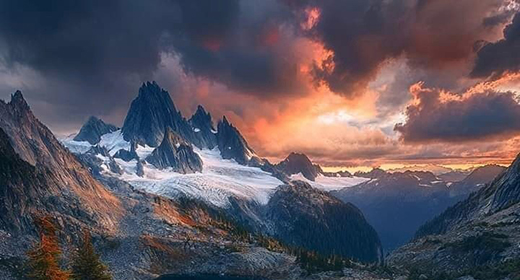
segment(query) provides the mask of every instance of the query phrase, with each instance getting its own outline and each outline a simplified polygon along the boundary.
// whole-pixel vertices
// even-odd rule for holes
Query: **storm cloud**
[[[406,142],[454,142],[477,141],[488,139],[501,139],[520,134],[520,104],[516,101],[514,93],[490,91],[471,94],[463,98],[456,94],[443,92],[437,89],[428,89],[420,88],[415,93],[415,102],[406,109],[407,121],[403,124],[397,124],[394,129],[400,133],[402,139]]]
[[[504,32],[505,38],[501,38],[502,31],[518,10],[515,0],[388,0],[264,0],[153,0],[74,1],[0,0],[0,97],[7,97],[17,89],[21,89],[37,115],[55,131],[66,133],[75,131],[90,114],[120,125],[142,82],[154,79],[171,93],[178,108],[187,116],[200,102],[217,117],[226,113],[256,147],[265,147],[263,152],[272,156],[279,141],[268,141],[275,133],[287,138],[284,152],[293,147],[296,135],[306,139],[308,127],[314,127],[321,116],[344,112],[351,121],[338,124],[327,135],[334,144],[352,147],[366,132],[362,130],[346,142],[337,140],[338,130],[349,135],[349,123],[368,127],[380,139],[395,139],[394,125],[412,97],[407,88],[420,80],[428,87],[457,92],[491,76],[519,70],[517,57],[518,15]],[[454,108],[478,120],[483,117],[462,104],[472,104],[492,114],[501,107],[503,121],[515,116],[512,94],[490,91],[463,101],[442,102],[434,98],[431,106]],[[417,125],[432,113],[425,104],[409,106],[407,122],[395,128],[406,141],[427,141],[427,137],[439,140],[470,139],[446,128],[443,132],[423,133]],[[494,123],[490,119],[479,123],[487,128],[466,127],[467,134],[479,139],[488,138],[494,132],[502,136],[516,133],[516,128]],[[398,145],[376,143],[368,148],[362,143],[344,154],[358,156],[380,145]],[[316,137],[300,145],[310,154],[319,155],[309,150],[322,140],[323,131],[316,131]],[[385,147],[384,152],[398,150]]]
[[[425,69],[443,69],[470,60],[475,42],[486,38],[490,27],[491,15],[501,18],[502,23],[508,14],[499,10],[504,4],[504,0],[493,0],[479,1],[467,0],[457,1],[441,0],[433,1],[429,0],[411,1],[407,0],[379,1],[354,0],[346,1],[329,0],[319,1],[287,1],[288,5],[302,15],[311,7],[316,7],[320,16],[316,25],[307,32],[307,36],[323,43],[326,49],[333,50],[330,58],[323,63],[327,65],[317,65],[315,75],[318,82],[323,82],[333,91],[347,97],[355,96],[363,92],[367,85],[378,73],[383,63],[389,60],[405,56],[414,68]],[[494,23],[495,28],[500,24]]]
[[[511,24],[508,25],[504,30],[504,39],[498,41],[494,43],[490,43],[486,44],[479,50],[474,69],[473,70],[470,76],[484,78],[492,76],[494,77],[498,77],[507,72],[515,72],[520,70],[520,13],[515,15],[515,16]]]

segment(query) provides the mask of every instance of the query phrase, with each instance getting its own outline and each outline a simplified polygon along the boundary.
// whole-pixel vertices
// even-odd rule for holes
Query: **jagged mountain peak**
[[[190,119],[189,122],[193,125],[200,125],[209,126],[213,129],[213,123],[211,114],[205,110],[205,108],[201,105],[197,105],[197,109]]]
[[[494,164],[491,164],[483,166],[474,169],[464,180],[464,181],[468,181],[475,182],[483,181],[487,182],[494,178],[499,174],[503,172],[507,169],[506,168],[502,166]]]
[[[30,107],[26,101],[21,91],[20,90],[16,90],[15,92],[11,94],[11,100],[7,103],[10,107],[10,108],[19,113],[27,112],[31,112]],[[2,100],[2,104],[7,104],[3,100]]]
[[[224,114],[222,121],[223,124],[233,127],[233,126],[232,123],[231,125]]]
[[[138,95],[132,102],[129,110],[124,122],[122,129],[123,136],[126,141],[133,141],[142,145],[147,145],[153,147],[157,147],[163,139],[165,130],[168,126],[175,130],[180,134],[184,136],[191,131],[186,121],[176,109],[172,100],[168,92],[161,88],[154,82],[146,82],[140,87]]]
[[[306,154],[302,153],[292,152],[287,156],[286,160],[288,161],[295,160],[303,160],[307,162],[312,163],[311,161]]]
[[[11,96],[11,101],[10,103],[19,107],[29,108],[29,106],[26,101],[21,91],[20,90],[16,90]]]
[[[216,132],[213,123],[211,114],[205,110],[203,106],[198,105],[196,112],[192,116],[189,121],[192,127],[195,134],[200,141],[201,146],[206,148],[213,149],[217,144],[217,139],[215,134]]]
[[[138,99],[156,99],[164,101],[170,100],[167,104],[171,103],[172,107],[175,108],[174,104],[171,101],[171,99],[169,93],[158,85],[155,81],[149,82],[150,81],[143,83],[141,87],[139,88],[139,92],[137,98]]]
[[[94,116],[90,116],[85,124],[81,128],[78,134],[74,137],[74,141],[86,141],[93,145],[97,144],[101,139],[102,135],[116,131],[118,129],[116,126],[106,123],[102,120]]]
[[[9,144],[16,153],[16,157],[34,167],[30,174],[39,177],[38,181],[32,181],[23,177],[18,181],[9,181],[10,186],[2,191],[0,207],[18,207],[22,212],[17,214],[19,219],[23,214],[25,219],[32,210],[39,211],[38,207],[45,205],[60,211],[84,211],[85,217],[97,217],[99,223],[108,227],[116,222],[116,216],[120,215],[119,201],[96,180],[92,177],[88,169],[59,142],[48,128],[39,121],[30,110],[21,92],[16,92],[9,103],[0,102],[0,129],[9,137]],[[26,198],[20,199],[19,193],[31,194]],[[28,198],[32,202],[30,206],[25,207]],[[1,220],[4,213],[0,213]]]
[[[197,109],[194,115],[200,115],[212,117],[210,115],[205,109],[202,105],[198,105],[197,108]]]
[[[217,129],[217,141],[219,149],[223,158],[226,159],[234,159],[240,164],[244,165],[248,164],[251,159],[255,156],[254,150],[250,147],[245,139],[238,130],[229,122],[225,116],[224,116],[222,120],[218,122]]]
[[[165,128],[169,127],[187,141],[200,148],[212,148],[215,141],[208,140],[191,125],[176,108],[170,95],[167,91],[163,89],[155,82],[146,82],[140,87],[138,96],[133,100],[123,125],[122,132],[125,140],[135,142],[141,145],[147,145],[153,147],[159,146],[164,137]]]
[[[319,165],[313,164],[311,160],[305,154],[301,153],[291,152],[286,159],[277,164],[277,168],[289,176],[295,174],[301,173],[304,177],[312,181],[314,181],[318,174],[323,173]]]

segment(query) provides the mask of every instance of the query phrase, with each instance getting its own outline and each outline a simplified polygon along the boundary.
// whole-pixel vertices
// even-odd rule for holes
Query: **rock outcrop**
[[[169,168],[171,167],[174,171],[182,173],[190,173],[202,171],[202,166],[203,164],[201,159],[193,150],[192,146],[178,135],[172,129],[168,127],[165,132],[163,141],[145,160],[160,169]]]
[[[237,129],[229,122],[225,116],[224,116],[222,121],[219,121],[218,126],[217,139],[218,147],[224,159],[233,159],[239,163],[243,165],[247,165],[251,158],[255,156],[254,150],[250,147],[244,138]]]
[[[212,119],[211,114],[207,112],[200,104],[193,116],[189,120],[189,122],[193,128],[195,134],[199,140],[200,146],[205,148],[212,149],[217,145],[216,129],[214,127]]]

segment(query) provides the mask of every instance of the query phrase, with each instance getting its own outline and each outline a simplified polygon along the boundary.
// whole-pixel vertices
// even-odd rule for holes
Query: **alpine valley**
[[[452,170],[441,172],[411,170],[387,171],[376,169],[369,172],[326,172],[304,154],[295,152],[279,163],[272,163],[258,155],[237,128],[225,117],[216,121],[201,105],[189,119],[182,115],[167,92],[154,82],[146,82],[140,87],[121,128],[91,116],[77,133],[59,140],[32,112],[20,91],[13,93],[9,102],[0,101],[0,279],[24,279],[26,253],[39,237],[34,217],[49,215],[56,225],[65,263],[70,259],[84,229],[90,230],[97,251],[116,280],[157,279],[182,279],[182,275],[198,275],[204,279],[228,279],[219,277],[229,276],[256,279],[518,279],[520,268],[520,159],[515,160],[509,168],[493,165],[483,166],[466,172]]]

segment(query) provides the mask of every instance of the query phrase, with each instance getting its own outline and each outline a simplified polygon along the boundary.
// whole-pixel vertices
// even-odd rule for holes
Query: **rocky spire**
[[[146,158],[146,161],[161,169],[172,167],[174,171],[182,173],[190,173],[202,171],[202,160],[193,150],[192,146],[170,128],[168,126],[164,134],[164,138],[160,145]]]
[[[118,129],[116,126],[106,123],[102,120],[92,115],[82,127],[79,132],[74,138],[75,141],[87,141],[93,145],[97,144],[101,139],[102,135],[116,131]]]
[[[141,145],[147,145],[153,147],[158,147],[164,137],[164,133],[167,127],[169,127],[183,138],[198,147],[203,147],[199,138],[193,128],[176,108],[168,92],[163,89],[155,82],[146,82],[140,87],[138,97],[132,101],[128,114],[125,119],[122,131],[125,140],[129,141],[133,141]]]
[[[240,164],[247,165],[248,163],[255,154],[252,148],[250,148],[248,144],[244,138],[240,133],[237,128],[230,124],[226,117],[224,116],[222,121],[219,121],[217,128],[218,128],[217,139],[218,146],[222,156],[225,159],[232,159],[236,160]]]
[[[13,94],[12,93],[11,98],[10,105],[16,108],[21,111],[23,110],[25,111],[29,111],[30,109],[30,108],[23,96],[20,90],[18,90]]]
[[[194,114],[190,119],[189,122],[192,126],[197,138],[198,138],[202,148],[206,148],[213,149],[217,144],[216,130],[213,125],[211,114],[207,112],[200,104]]]

